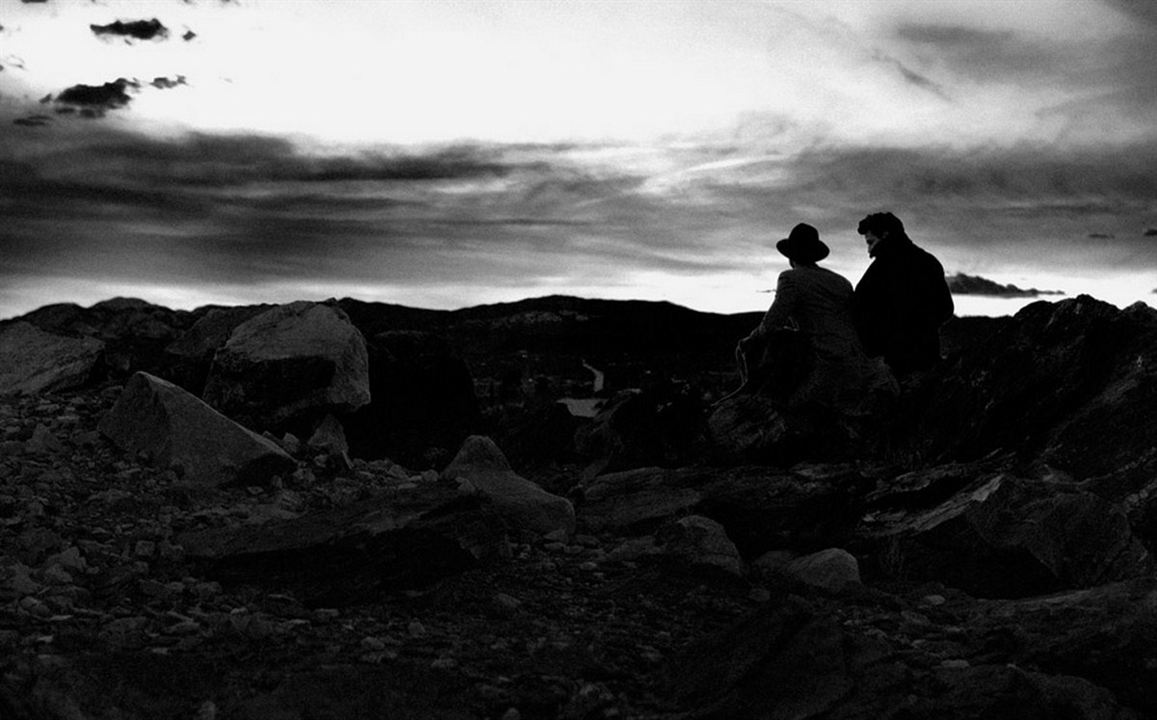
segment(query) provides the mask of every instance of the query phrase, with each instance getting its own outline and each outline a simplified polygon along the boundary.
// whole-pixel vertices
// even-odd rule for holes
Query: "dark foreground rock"
[[[1065,588],[1083,588],[1150,574],[1153,565],[1150,553],[1134,534],[1122,508],[1074,485],[1023,478],[979,464],[953,465],[889,479],[868,499],[858,533],[860,553],[872,559],[878,571],[911,579],[939,581],[983,597],[1014,597],[1043,594]],[[937,492],[946,496],[941,502],[920,502],[921,493],[934,498]]]
[[[510,553],[505,526],[493,508],[477,498],[464,496],[453,488],[426,482],[404,495],[380,497],[306,517],[273,521],[255,527],[221,528],[184,533],[175,539],[195,565],[210,577],[232,585],[257,584],[271,591],[290,591],[309,605],[340,606],[426,586],[464,570],[509,558]]]
[[[234,483],[266,485],[274,475],[295,469],[296,463],[273,442],[235,423],[179,387],[140,371],[129,380],[112,409],[100,422],[99,431],[125,451],[142,456],[162,469],[171,471],[183,481],[198,485],[216,485]]]

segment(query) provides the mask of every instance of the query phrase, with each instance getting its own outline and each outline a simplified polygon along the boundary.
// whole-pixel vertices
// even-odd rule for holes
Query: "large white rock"
[[[43,331],[31,323],[19,321],[0,328],[0,395],[17,394],[32,394],[44,391],[55,391],[78,386],[88,380],[104,349],[104,342],[91,338],[71,338]]]
[[[552,494],[514,472],[504,454],[490,438],[476,435],[468,437],[455,457],[442,474],[445,478],[460,481],[468,491],[475,491],[490,498],[498,512],[509,521],[521,528],[542,534],[548,534],[562,530],[569,534],[575,531],[575,513],[572,503],[566,499]]]
[[[243,323],[234,329],[227,343],[215,355],[204,392],[204,400],[230,417],[258,429],[266,429],[309,416],[322,416],[327,412],[350,412],[370,402],[368,359],[365,340],[342,310],[329,305],[302,301],[275,307]]]
[[[188,392],[166,381],[139,371],[129,381],[112,409],[99,423],[99,431],[124,450],[136,453],[147,452],[157,466],[179,468],[184,481],[194,484],[214,486],[233,483],[262,484],[275,474],[289,471],[296,467],[295,461],[271,441],[241,426],[218,412]]]

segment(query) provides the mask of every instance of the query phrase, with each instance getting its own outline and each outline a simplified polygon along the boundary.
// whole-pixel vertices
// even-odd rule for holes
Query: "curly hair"
[[[907,237],[903,224],[900,219],[889,211],[870,214],[861,220],[857,229],[858,233],[862,235],[870,233],[880,237],[890,236],[901,237]]]

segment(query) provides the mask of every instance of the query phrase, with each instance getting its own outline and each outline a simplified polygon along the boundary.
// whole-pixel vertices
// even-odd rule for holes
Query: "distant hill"
[[[1037,297],[1047,295],[1064,295],[1064,291],[1054,290],[1042,290],[1034,288],[1024,289],[1012,284],[1001,284],[983,277],[969,275],[962,273],[957,273],[947,278],[948,285],[953,294],[964,295],[978,295],[1000,297]]]

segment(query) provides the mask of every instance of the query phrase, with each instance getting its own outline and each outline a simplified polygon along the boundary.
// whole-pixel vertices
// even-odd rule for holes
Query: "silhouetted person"
[[[940,358],[939,328],[953,315],[954,306],[941,263],[931,254],[915,245],[905,232],[902,222],[889,211],[867,215],[859,224],[858,232],[865,237],[872,262],[856,287],[853,308],[856,326],[864,349],[871,357],[881,356],[898,378],[932,367]]]
[[[745,383],[737,392],[754,392],[767,395],[792,407],[814,402],[837,409],[848,410],[858,407],[871,389],[889,381],[880,367],[865,355],[855,328],[852,315],[853,287],[846,278],[816,264],[830,253],[828,246],[821,241],[817,229],[803,222],[794,227],[788,237],[778,242],[775,248],[790,261],[790,269],[781,272],[778,278],[775,299],[757,327],[739,343],[736,351]]]

